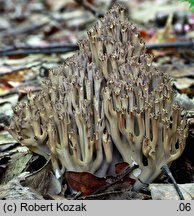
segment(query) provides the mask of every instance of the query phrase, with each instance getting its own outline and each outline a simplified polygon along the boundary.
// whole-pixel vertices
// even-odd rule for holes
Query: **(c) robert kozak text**
[[[21,212],[28,211],[41,211],[39,212],[48,211],[48,212],[51,211],[87,211],[86,206],[84,203],[76,204],[66,204],[61,202],[59,203],[41,204],[36,204],[38,203],[30,204],[26,203],[22,202],[24,203],[20,203],[20,209],[17,209],[21,211]]]

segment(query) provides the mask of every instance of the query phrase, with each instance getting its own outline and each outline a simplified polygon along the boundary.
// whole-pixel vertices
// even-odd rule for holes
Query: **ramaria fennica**
[[[100,172],[104,176],[108,168],[114,160],[113,149],[121,155],[123,161],[128,162],[131,166],[134,162],[139,165],[140,173],[135,188],[139,188],[140,182],[150,183],[160,174],[162,166],[178,158],[183,152],[188,131],[185,115],[182,115],[182,110],[179,105],[174,103],[175,95],[171,86],[171,81],[168,75],[161,72],[152,66],[152,56],[146,54],[145,46],[134,25],[129,24],[126,11],[123,7],[117,5],[112,8],[95,26],[88,31],[88,39],[84,40],[79,43],[80,50],[73,56],[67,59],[64,65],[57,69],[51,71],[48,79],[43,82],[41,92],[28,94],[28,103],[18,103],[14,110],[14,115],[8,130],[16,140],[33,151],[47,158],[51,157],[53,168],[59,178],[66,170],[77,171],[88,171],[92,173]]]

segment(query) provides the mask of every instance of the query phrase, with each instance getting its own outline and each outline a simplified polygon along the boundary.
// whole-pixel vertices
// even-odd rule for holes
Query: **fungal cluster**
[[[66,61],[60,68],[50,71],[49,78],[42,82],[42,90],[37,93],[28,93],[28,102],[20,102],[14,109],[14,115],[8,130],[16,140],[33,151],[47,158],[51,158],[53,169],[58,177],[64,174],[65,170],[78,171],[87,171],[93,173],[101,173],[98,175],[105,175],[115,157],[115,153],[120,155],[121,159],[131,165],[135,163],[139,165],[140,173],[138,177],[139,182],[150,183],[160,174],[162,166],[178,158],[183,153],[188,130],[185,117],[179,105],[174,102],[175,96],[171,86],[171,81],[168,75],[161,72],[152,66],[152,56],[147,55],[144,43],[135,27],[129,23],[125,8],[117,5],[112,8],[95,26],[88,31],[88,38],[79,43],[80,50]],[[138,189],[138,180],[136,186]]]

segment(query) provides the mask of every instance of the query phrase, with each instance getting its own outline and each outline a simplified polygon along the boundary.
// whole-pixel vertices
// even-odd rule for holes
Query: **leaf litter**
[[[41,48],[47,45],[59,43],[71,44],[75,45],[86,33],[87,29],[94,23],[97,18],[89,11],[85,9],[72,0],[54,2],[46,0],[40,2],[32,1],[21,4],[20,0],[15,4],[11,1],[7,2],[3,0],[4,3],[1,9],[0,36],[0,40],[1,44],[0,49],[1,60],[0,65],[0,170],[1,182],[0,199],[24,199],[64,199],[68,198],[88,199],[173,199],[175,194],[170,184],[159,184],[150,186],[150,192],[136,193],[130,190],[135,181],[126,176],[120,179],[118,177],[128,165],[121,163],[115,167],[115,175],[102,178],[95,176],[90,173],[85,173],[67,172],[65,176],[61,179],[57,179],[53,173],[51,168],[50,161],[42,161],[41,157],[34,155],[24,147],[18,148],[18,143],[2,128],[7,125],[13,113],[11,108],[20,100],[25,100],[26,94],[30,91],[39,91],[41,80],[48,76],[49,70],[63,63],[65,59],[73,54],[73,50],[61,53],[56,50],[56,53],[33,53],[26,47],[40,46]],[[136,0],[134,1],[123,1],[129,9],[129,16],[132,22],[136,23],[145,39],[147,44],[153,44],[175,42],[184,40],[188,41],[193,39],[194,27],[192,24],[194,17],[188,8],[187,4],[181,3],[176,9],[179,12],[184,11],[186,17],[184,23],[180,18],[174,23],[175,15],[175,0],[171,1],[155,1],[153,7],[153,1],[144,1]],[[170,74],[172,76],[174,89],[179,92],[181,103],[186,107],[191,119],[194,115],[194,103],[193,99],[194,93],[193,89],[194,83],[193,69],[194,65],[193,56],[193,49],[170,48],[166,49],[150,50],[148,51],[156,56],[155,65]],[[185,181],[179,179],[180,174],[176,175],[177,181],[182,181],[181,187],[187,187],[188,192],[191,194],[194,176],[194,162],[187,154],[193,146],[188,145],[188,148],[180,159],[184,161],[182,169],[191,177]],[[110,1],[90,1],[95,10],[105,13],[110,6]],[[178,169],[176,165],[180,161],[175,161],[172,165],[172,171],[176,173]],[[158,20],[158,13],[166,13],[164,21]],[[171,193],[167,195],[160,192],[170,188]],[[191,120],[190,132],[192,136],[194,125]],[[35,164],[41,164],[41,167],[35,168],[29,168]],[[181,34],[175,29],[181,25]],[[17,46],[22,47],[26,49],[18,49]],[[30,170],[30,173],[26,173],[25,170]],[[183,29],[188,26],[189,30]],[[157,27],[159,21],[161,26]],[[192,184],[187,186],[186,182]],[[189,141],[193,141],[191,136]]]

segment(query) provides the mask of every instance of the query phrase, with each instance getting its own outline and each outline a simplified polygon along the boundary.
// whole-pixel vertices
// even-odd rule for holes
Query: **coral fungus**
[[[64,65],[57,69],[50,71],[49,78],[42,83],[42,90],[36,94],[28,93],[28,103],[20,103],[15,107],[12,121],[8,130],[17,141],[47,158],[51,157],[53,168],[58,177],[67,170],[78,171],[100,172],[104,175],[114,159],[113,149],[120,155],[123,161],[128,162],[131,166],[134,162],[139,165],[140,173],[138,177],[141,182],[150,183],[160,174],[162,166],[178,158],[183,152],[188,131],[185,117],[179,105],[174,102],[175,96],[171,86],[171,81],[168,75],[159,71],[152,66],[152,56],[146,54],[145,46],[135,27],[128,22],[126,11],[122,6],[114,6],[93,28],[88,31],[88,39],[84,40],[79,43],[80,50],[73,56],[67,59]]]

